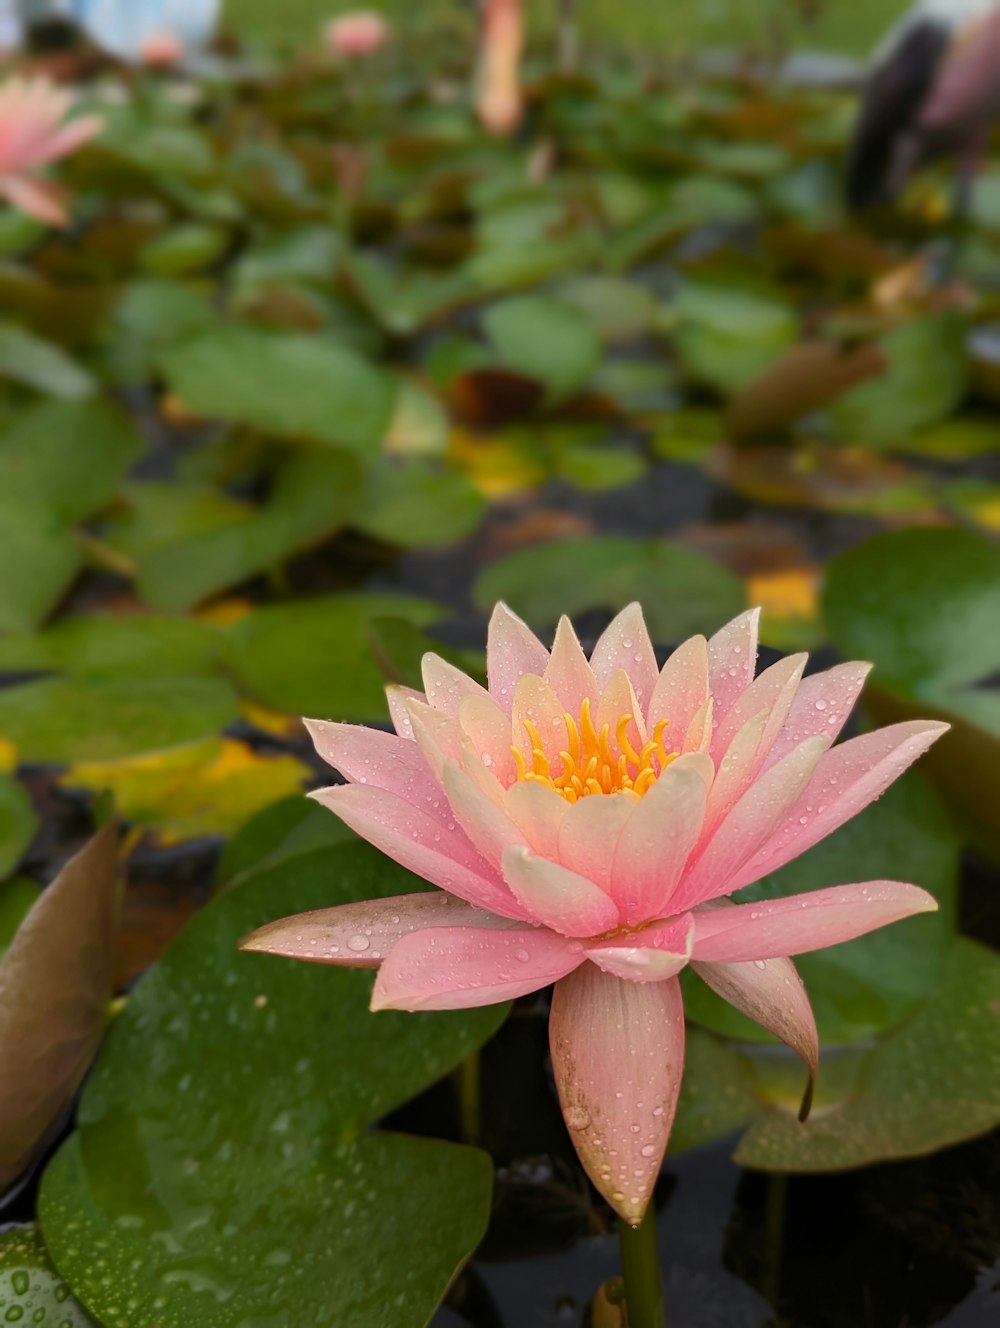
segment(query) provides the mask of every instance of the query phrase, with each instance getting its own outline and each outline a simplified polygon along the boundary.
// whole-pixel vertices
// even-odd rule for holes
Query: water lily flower
[[[64,193],[58,185],[37,175],[39,169],[71,153],[100,132],[104,122],[97,116],[83,116],[67,122],[66,118],[73,105],[73,95],[44,78],[24,79],[14,77],[0,86],[0,195],[21,212],[48,224],[62,227],[68,223]]]
[[[120,59],[133,63],[148,62],[149,45],[153,42],[153,53],[162,52],[162,39],[166,34],[185,53],[198,49],[210,43],[219,21],[221,0],[71,0],[72,17],[94,42]]]
[[[307,722],[318,752],[350,782],[312,795],[387,855],[441,888],[433,892],[347,905],[273,923],[248,938],[245,948],[327,963],[378,967],[371,1009],[438,1010],[504,1002],[555,983],[550,1022],[551,1056],[563,1114],[584,1166],[599,1191],[628,1224],[641,1221],[668,1143],[684,1061],[684,1016],[678,975],[689,963],[710,987],[795,1049],[814,1077],[818,1060],[817,1030],[806,992],[789,956],[847,941],[899,919],[937,908],[931,895],[911,884],[880,879],[751,903],[728,898],[802,853],[871,803],[948,727],[938,722],[905,722],[834,745],[871,666],[852,662],[804,678],[805,655],[787,657],[756,675],[758,610],[744,613],[710,639],[690,638],[659,669],[639,605],[631,605],[613,619],[588,660],[567,618],[560,621],[551,653],[510,609],[499,605],[488,629],[488,690],[433,653],[423,658],[424,691],[389,689],[395,735],[341,723]]]
[[[150,69],[166,69],[176,64],[184,57],[184,48],[182,42],[173,34],[167,31],[152,33],[143,42],[140,49],[140,61]]]
[[[495,135],[513,134],[521,121],[523,110],[520,70],[524,38],[524,20],[521,0],[483,0],[481,50],[475,97],[476,110],[484,126]]]
[[[324,35],[327,46],[334,54],[349,58],[367,56],[375,53],[385,45],[391,34],[390,26],[383,16],[376,11],[360,10],[341,15],[327,24]]]

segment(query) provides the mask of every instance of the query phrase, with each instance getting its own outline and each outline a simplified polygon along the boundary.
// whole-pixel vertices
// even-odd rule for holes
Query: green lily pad
[[[53,610],[80,570],[82,558],[77,542],[61,521],[51,513],[9,502],[0,496],[0,631],[27,631],[33,629]]]
[[[655,297],[640,283],[617,276],[595,274],[571,278],[560,284],[557,293],[560,301],[577,309],[596,330],[604,344],[614,345],[632,341],[653,330],[658,318],[659,310]]]
[[[965,320],[959,313],[949,312],[917,318],[890,331],[879,343],[888,365],[885,373],[854,388],[841,396],[829,413],[836,429],[847,442],[886,446],[907,438],[913,431],[933,425],[950,415],[965,395],[968,381],[968,361],[965,345]]]
[[[0,690],[0,735],[14,744],[25,762],[52,763],[107,760],[171,748],[213,736],[238,718],[237,698],[231,686],[221,678],[171,676],[83,675],[30,682]]]
[[[225,228],[198,222],[189,222],[174,227],[158,235],[146,245],[139,256],[139,266],[151,275],[159,277],[176,277],[201,271],[212,266],[223,256],[231,241],[230,233]]]
[[[69,1289],[53,1268],[43,1241],[36,1227],[31,1225],[9,1227],[0,1232],[0,1317],[7,1323],[21,1323],[37,1328],[91,1328],[92,1321],[72,1298]]]
[[[466,537],[478,526],[485,510],[485,499],[463,474],[420,463],[394,464],[385,462],[368,470],[365,497],[352,523],[359,529],[387,543],[416,548],[432,548],[452,544]]]
[[[187,342],[169,348],[159,356],[159,364],[172,387],[190,409],[207,418],[243,424],[274,436],[340,446],[364,453],[375,450],[383,438],[392,413],[393,389],[390,378],[355,352],[316,336],[274,332],[247,325],[227,325],[209,330]]]
[[[0,380],[6,379],[34,389],[48,396],[66,399],[76,399],[91,395],[97,389],[96,381],[81,365],[59,346],[33,334],[13,323],[2,323],[0,327]]]
[[[943,719],[954,726],[927,756],[923,767],[955,814],[985,851],[1000,860],[1000,843],[993,796],[1000,774],[1000,708],[989,682],[1000,658],[1000,548],[972,531],[931,529],[893,532],[876,537],[834,559],[828,567],[823,610],[835,644],[847,656],[871,658],[877,665],[865,703],[880,723],[923,717]]]
[[[687,281],[681,286],[671,311],[676,321],[676,345],[681,361],[691,376],[727,395],[734,393],[760,375],[798,337],[798,317],[791,306],[752,291],[706,282]]]
[[[940,911],[899,922],[851,942],[799,957],[795,962],[807,986],[823,1044],[849,1043],[884,1034],[914,1014],[937,984],[954,935],[958,862],[960,842],[947,815],[918,776],[910,774],[861,814],[787,866],[739,894],[741,900],[789,896],[853,881],[899,879],[921,885],[938,899]],[[718,1034],[753,1041],[768,1041],[770,1036],[692,976],[685,980],[685,1004],[689,1016]]]
[[[39,822],[28,792],[18,780],[9,775],[0,774],[0,879],[6,878],[15,870],[32,841],[38,828]]]
[[[131,614],[98,614],[63,618],[39,634],[10,635],[0,638],[0,670],[106,675],[110,674],[195,676],[216,671],[220,648],[217,632],[209,624],[193,619],[139,613]]]
[[[140,382],[151,376],[157,355],[165,348],[201,332],[216,323],[218,317],[205,293],[176,281],[145,279],[130,283],[125,289],[115,313],[116,335],[110,354],[116,380],[124,382]]]
[[[939,987],[916,1016],[880,1044],[840,1099],[825,1094],[821,1108],[802,1126],[791,1111],[775,1110],[758,1116],[736,1150],[735,1159],[740,1165],[768,1170],[808,1172],[833,1171],[932,1152],[993,1129],[1000,1121],[1000,957],[964,938],[956,940],[946,960]]]
[[[15,877],[0,883],[0,956],[9,945],[26,914],[36,901],[39,894],[39,888],[36,883],[24,877]]]
[[[236,953],[239,940],[253,928],[284,913],[411,891],[423,884],[366,845],[352,844],[292,858],[230,890],[198,916],[165,958],[140,983],[114,1028],[82,1098],[78,1128],[45,1172],[40,1200],[41,1222],[54,1262],[81,1301],[108,1328],[154,1320],[162,1328],[232,1328],[254,1322],[306,1328],[325,1321],[333,1305],[342,1322],[418,1328],[426,1323],[458,1268],[479,1241],[488,1219],[491,1169],[485,1154],[452,1144],[366,1130],[372,1123],[446,1073],[485,1040],[504,1018],[505,1008],[438,1014],[369,1014],[371,974]]]
[[[360,722],[387,718],[383,683],[376,669],[368,634],[371,621],[384,616],[401,616],[417,626],[427,626],[440,616],[440,610],[430,602],[399,594],[346,595],[287,603],[254,611],[226,629],[231,671],[243,689],[263,705],[291,714]]]
[[[498,600],[505,600],[537,628],[554,623],[563,612],[571,616],[594,609],[619,610],[635,599],[642,603],[651,634],[656,640],[673,643],[697,632],[711,632],[744,609],[744,589],[740,579],[720,565],[702,555],[667,541],[610,536],[595,536],[555,541],[522,549],[497,561],[475,580],[474,599],[479,608],[488,612]]]
[[[483,315],[483,326],[504,366],[525,377],[541,382],[546,388],[549,401],[554,403],[571,397],[582,388],[595,370],[601,358],[601,347],[595,328],[584,313],[570,304],[542,295],[520,295],[506,299],[488,308]]]
[[[343,843],[355,842],[356,837],[341,820],[313,800],[297,795],[280,801],[254,815],[224,847],[219,861],[218,880],[223,887],[231,886],[249,875],[292,858]]]

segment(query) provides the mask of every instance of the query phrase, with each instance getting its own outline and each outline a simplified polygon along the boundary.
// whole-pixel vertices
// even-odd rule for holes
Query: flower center
[[[610,724],[602,724],[599,731],[594,725],[589,698],[584,698],[578,721],[568,712],[564,712],[567,746],[556,754],[560,766],[556,774],[535,724],[525,718],[523,725],[531,744],[530,764],[519,747],[512,747],[519,782],[538,782],[552,789],[571,803],[590,795],[624,793],[636,798],[641,797],[651,788],[667,765],[676,758],[676,753],[669,753],[664,749],[663,734],[669,721],[665,719],[658,722],[650,739],[637,751],[627,735],[635,717],[629,713],[623,714],[616,723],[612,741]]]

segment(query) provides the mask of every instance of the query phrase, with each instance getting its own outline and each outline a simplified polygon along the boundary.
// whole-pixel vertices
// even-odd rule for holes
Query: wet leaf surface
[[[10,1227],[0,1232],[0,1311],[4,1311],[4,1321],[11,1323],[22,1322],[44,1328],[90,1328],[93,1322],[71,1296],[69,1289],[53,1268],[41,1236],[33,1225]]]

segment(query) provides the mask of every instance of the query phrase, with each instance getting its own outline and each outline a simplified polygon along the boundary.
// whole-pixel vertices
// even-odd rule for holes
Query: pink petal
[[[523,919],[524,912],[510,894],[496,870],[482,858],[457,825],[451,831],[442,828],[441,823],[396,795],[368,786],[355,784],[320,790],[310,796],[333,811],[353,830],[401,865],[469,903],[506,917]]]
[[[28,216],[52,226],[65,227],[69,225],[69,216],[64,203],[65,195],[63,190],[51,181],[33,179],[27,175],[9,174],[0,177],[0,196],[5,197],[14,208]]]
[[[427,653],[422,658],[422,674],[427,702],[435,709],[457,718],[462,701],[468,697],[479,697],[489,699],[489,693],[465,673],[434,653]]]
[[[104,129],[104,120],[98,116],[82,116],[68,123],[47,137],[44,143],[34,155],[35,163],[39,165],[51,163],[71,153],[99,134]]]
[[[949,726],[938,722],[910,721],[868,733],[833,747],[821,760],[811,782],[772,837],[739,868],[728,886],[728,894],[765,876],[796,857],[851,818],[883,793]]]
[[[429,891],[392,898],[365,901],[305,913],[272,922],[255,931],[241,943],[241,950],[260,952],[309,961],[351,967],[376,968],[402,937],[420,929],[448,927],[507,928],[515,924],[460,901],[440,891]]]
[[[570,804],[553,789],[536,781],[525,781],[512,784],[506,792],[505,804],[508,814],[520,829],[526,844],[538,855],[554,860],[558,860],[558,840],[562,822],[569,810]]]
[[[505,930],[453,927],[418,930],[399,940],[381,966],[372,992],[371,1007],[374,1011],[391,1008],[414,1011],[468,1008],[511,1000],[543,988],[573,970],[583,961],[584,953],[580,943],[539,928],[516,928]]]
[[[630,678],[644,716],[649,705],[658,676],[656,657],[644,619],[641,606],[634,601],[616,616],[599,639],[591,657],[591,665],[599,687],[603,690],[617,670],[623,670]]]
[[[639,752],[647,739],[644,714],[629,677],[623,670],[618,670],[608,681],[593,715],[595,727],[598,733],[607,725],[609,750],[616,759],[623,754],[617,736],[617,730],[620,720],[628,714],[632,718],[625,731],[625,736],[634,749]]]
[[[661,916],[666,909],[688,858],[699,837],[706,804],[707,788],[713,774],[710,759],[700,753],[679,758],[668,766],[651,789],[635,806],[618,840],[612,869],[613,895],[621,910],[624,923],[632,925]]]
[[[518,827],[506,814],[474,781],[465,770],[452,761],[447,761],[443,771],[443,786],[455,818],[471,842],[491,865],[499,866],[504,850],[510,846],[523,843],[523,838]]]
[[[700,708],[695,713],[688,726],[681,750],[685,754],[695,752],[703,752],[707,754],[710,749],[713,726],[714,703],[712,697],[708,696]]]
[[[804,1120],[809,1113],[819,1061],[819,1042],[813,1011],[804,985],[792,961],[786,958],[774,958],[770,960],[732,964],[693,962],[693,969],[710,988],[740,1011],[782,1040],[802,1058],[808,1068],[809,1080],[803,1097],[800,1119]]]
[[[712,898],[733,892],[732,882],[748,859],[768,841],[783,822],[811,779],[819,761],[830,742],[822,736],[808,739],[770,770],[757,777],[726,817],[682,880],[671,903],[672,911],[680,911]]]
[[[595,709],[598,701],[598,687],[592,670],[569,619],[563,615],[558,624],[551,654],[543,677],[558,699],[563,710],[578,718],[584,698],[588,698]]]
[[[757,767],[757,759],[768,718],[767,711],[763,710],[747,720],[729,744],[720,762],[711,789],[705,820],[705,835],[714,831],[749,786]]]
[[[594,936],[617,927],[620,913],[611,898],[592,881],[557,863],[531,853],[523,846],[511,846],[503,855],[504,876],[513,895],[523,908],[526,917],[567,936],[578,937]]]
[[[622,981],[587,963],[555,985],[549,1026],[552,1063],[563,1114],[584,1168],[599,1191],[625,1221],[638,1225],[646,1212],[663,1159],[675,1113],[684,1061],[684,1017],[679,982],[674,978],[652,983]]]
[[[558,861],[570,870],[588,878],[607,892],[611,893],[615,852],[622,831],[641,800],[621,793],[588,796],[571,805],[561,824],[558,845]]]
[[[669,657],[653,688],[646,717],[647,732],[652,733],[659,721],[666,719],[669,723],[664,736],[665,748],[675,753],[681,750],[692,719],[700,711],[709,695],[708,653],[704,637],[696,636],[687,640]]]
[[[636,933],[603,943],[588,945],[587,952],[588,958],[604,971],[622,979],[638,982],[656,982],[675,976],[688,964],[691,956],[694,937],[694,916],[687,913]]]
[[[307,719],[303,721],[320,756],[350,781],[384,789],[396,794],[439,820],[449,819],[438,782],[417,744],[389,733],[359,725]]]
[[[490,693],[501,707],[509,714],[513,704],[515,689],[520,678],[526,674],[543,675],[549,658],[549,653],[527,625],[504,604],[500,603],[495,607],[488,629],[487,655]]]
[[[415,700],[426,704],[426,698],[424,694],[412,688],[396,685],[391,685],[386,688],[387,702],[392,722],[397,734],[404,738],[413,739],[413,731],[408,709],[408,701]]]
[[[481,696],[467,696],[460,705],[458,715],[461,730],[472,744],[477,756],[496,776],[505,787],[515,780],[516,770],[512,750],[511,719],[488,695]]]
[[[802,679],[787,718],[767,758],[766,765],[771,765],[808,736],[823,733],[835,740],[848,718],[871,670],[871,664],[864,662],[849,662]]]
[[[708,644],[710,690],[715,702],[715,722],[721,723],[737,699],[753,680],[756,666],[760,608],[754,608],[740,615],[712,637]]]
[[[699,962],[742,963],[798,954],[839,944],[917,913],[936,911],[939,904],[927,891],[907,883],[882,880],[827,888],[793,896],[696,911],[694,958]]]
[[[463,735],[458,721],[450,715],[416,699],[407,699],[407,706],[414,742],[423,755],[428,767],[438,781],[442,781],[444,763],[449,760],[461,760],[463,755],[462,742]]]
[[[733,740],[746,723],[762,711],[767,714],[758,755],[758,765],[762,763],[788,716],[796,694],[808,656],[804,653],[783,658],[755,678],[734,702],[724,717],[720,717],[717,711],[715,717],[716,724],[711,750],[714,759],[720,763]]]
[[[532,742],[525,721],[529,722],[536,730],[554,775],[563,768],[558,753],[567,747],[568,739],[564,708],[560,700],[544,680],[533,675],[526,675],[517,682],[511,715],[513,743],[524,755],[529,771],[532,763]]]

